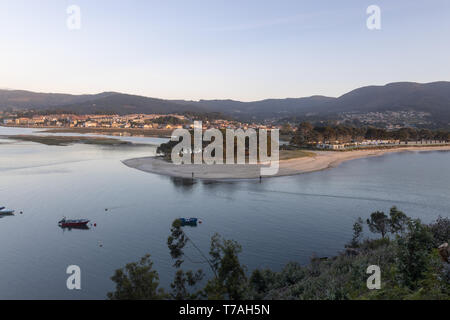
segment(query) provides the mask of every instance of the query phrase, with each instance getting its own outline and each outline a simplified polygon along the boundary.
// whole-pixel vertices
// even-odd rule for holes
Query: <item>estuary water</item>
[[[0,205],[16,210],[17,216],[0,218],[0,299],[105,299],[107,292],[114,289],[114,283],[110,279],[115,270],[149,253],[160,276],[162,285],[167,288],[175,273],[166,243],[172,221],[180,217],[200,217],[203,223],[197,227],[184,229],[198,246],[208,253],[210,237],[216,232],[228,239],[234,239],[242,245],[241,261],[251,270],[257,267],[267,267],[279,271],[289,260],[306,264],[313,255],[321,257],[335,255],[351,237],[352,225],[357,217],[367,218],[371,212],[378,210],[388,211],[394,204],[409,215],[430,222],[440,216],[450,216],[450,152],[406,152],[346,162],[334,169],[288,177],[281,177],[260,181],[211,182],[183,180],[142,172],[126,167],[120,160],[154,155],[160,138],[121,138],[142,144],[134,146],[101,146],[78,144],[67,146],[50,146],[29,142],[22,142],[0,138]],[[56,224],[64,216],[68,218],[87,218],[91,221],[89,230],[63,230]],[[71,291],[66,288],[66,270],[71,264],[81,267],[82,289]],[[199,263],[200,257],[189,249],[185,268],[208,268]],[[0,127],[0,135],[29,134],[34,130]]]

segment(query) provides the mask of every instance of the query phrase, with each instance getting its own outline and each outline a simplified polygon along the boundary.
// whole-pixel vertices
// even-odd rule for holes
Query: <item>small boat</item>
[[[14,215],[14,212],[16,211],[12,210],[5,210],[5,207],[0,207],[0,216],[10,215]]]
[[[181,225],[184,226],[197,226],[198,218],[180,218],[179,220],[181,221]]]
[[[62,220],[58,222],[58,225],[62,228],[86,228],[88,223],[89,223],[89,220],[85,219],[70,220],[65,218],[64,218]]]

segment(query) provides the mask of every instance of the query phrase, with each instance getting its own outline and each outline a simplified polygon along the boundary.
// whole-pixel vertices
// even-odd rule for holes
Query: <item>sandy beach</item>
[[[193,164],[189,165],[175,165],[160,158],[156,157],[141,158],[131,159],[123,161],[126,166],[146,172],[181,178],[191,178],[193,172],[196,179],[209,179],[213,180],[230,179],[252,179],[259,178],[261,165],[240,165],[236,164],[232,165],[197,165]],[[294,175],[323,170],[336,167],[343,162],[356,159],[377,156],[397,152],[420,152],[443,151],[450,151],[450,146],[430,146],[426,147],[404,147],[388,149],[364,150],[342,152],[326,151],[317,151],[315,156],[298,158],[287,160],[281,160],[279,163],[279,170],[277,174],[269,177]]]

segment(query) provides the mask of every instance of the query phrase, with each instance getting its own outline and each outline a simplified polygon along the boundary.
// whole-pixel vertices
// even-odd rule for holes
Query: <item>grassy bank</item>
[[[141,129],[127,128],[129,129],[121,128],[52,128],[43,132],[52,133],[70,133],[95,134],[125,136],[135,136],[152,137],[156,137],[167,138],[171,136],[173,130],[161,129]]]
[[[47,145],[58,146],[66,146],[72,144],[78,143],[98,145],[107,145],[111,146],[118,145],[130,145],[130,142],[110,138],[96,137],[82,137],[60,136],[46,136],[24,135],[20,135],[16,136],[8,136],[9,139],[24,141],[39,143]]]
[[[302,150],[280,150],[279,155],[279,160],[288,160],[301,158],[308,157],[313,157],[317,155],[313,152]],[[165,156],[160,158],[168,162],[172,162],[170,156]],[[246,157],[246,163],[250,162],[249,161],[249,159],[247,155]],[[237,159],[235,156],[235,161],[236,163]],[[225,164],[226,160],[224,157],[224,162]],[[193,163],[193,159],[192,157],[192,161]]]
[[[312,152],[303,150],[280,150],[279,159],[282,160],[287,160],[299,158],[308,157],[314,157],[316,154]]]

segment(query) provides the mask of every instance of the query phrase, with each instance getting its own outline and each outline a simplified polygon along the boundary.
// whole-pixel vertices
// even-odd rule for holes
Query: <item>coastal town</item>
[[[0,111],[0,124],[7,126],[34,127],[39,128],[72,128],[135,129],[150,129],[171,130],[181,128],[189,129],[193,127],[194,118],[178,114],[140,114],[118,115],[85,115],[65,114],[33,115],[28,117],[22,116],[16,113],[9,113]],[[244,123],[236,120],[218,119],[202,120],[204,130],[213,128],[220,129],[242,129],[246,130],[250,128],[257,129],[280,129],[280,126],[255,123]]]
[[[386,128],[387,129],[399,129],[405,127],[411,127],[426,126],[432,124],[431,118],[431,114],[427,112],[405,111],[385,111],[383,112],[344,112],[339,117],[341,122],[347,122],[358,123],[364,125],[372,125]]]
[[[433,133],[429,130],[418,131],[410,127],[398,127],[387,129],[373,129],[375,134],[369,133],[370,130],[363,134],[352,132],[354,128],[338,125],[334,128],[329,126],[321,126],[307,129],[308,133],[304,134],[305,128],[300,125],[286,123],[282,124],[269,122],[263,123],[248,123],[235,120],[203,117],[202,122],[203,130],[212,129],[230,129],[234,130],[241,129],[245,130],[252,129],[280,130],[284,146],[288,145],[307,148],[337,151],[376,147],[384,147],[404,145],[429,145],[448,144],[450,139],[449,132],[439,132]],[[73,114],[35,114],[27,115],[11,112],[0,111],[0,125],[11,127],[44,128],[59,130],[69,130],[74,132],[99,131],[107,131],[113,134],[143,136],[152,135],[169,137],[172,130],[179,129],[193,129],[197,117],[180,114],[129,114],[125,115],[111,114],[87,114],[83,115]]]

